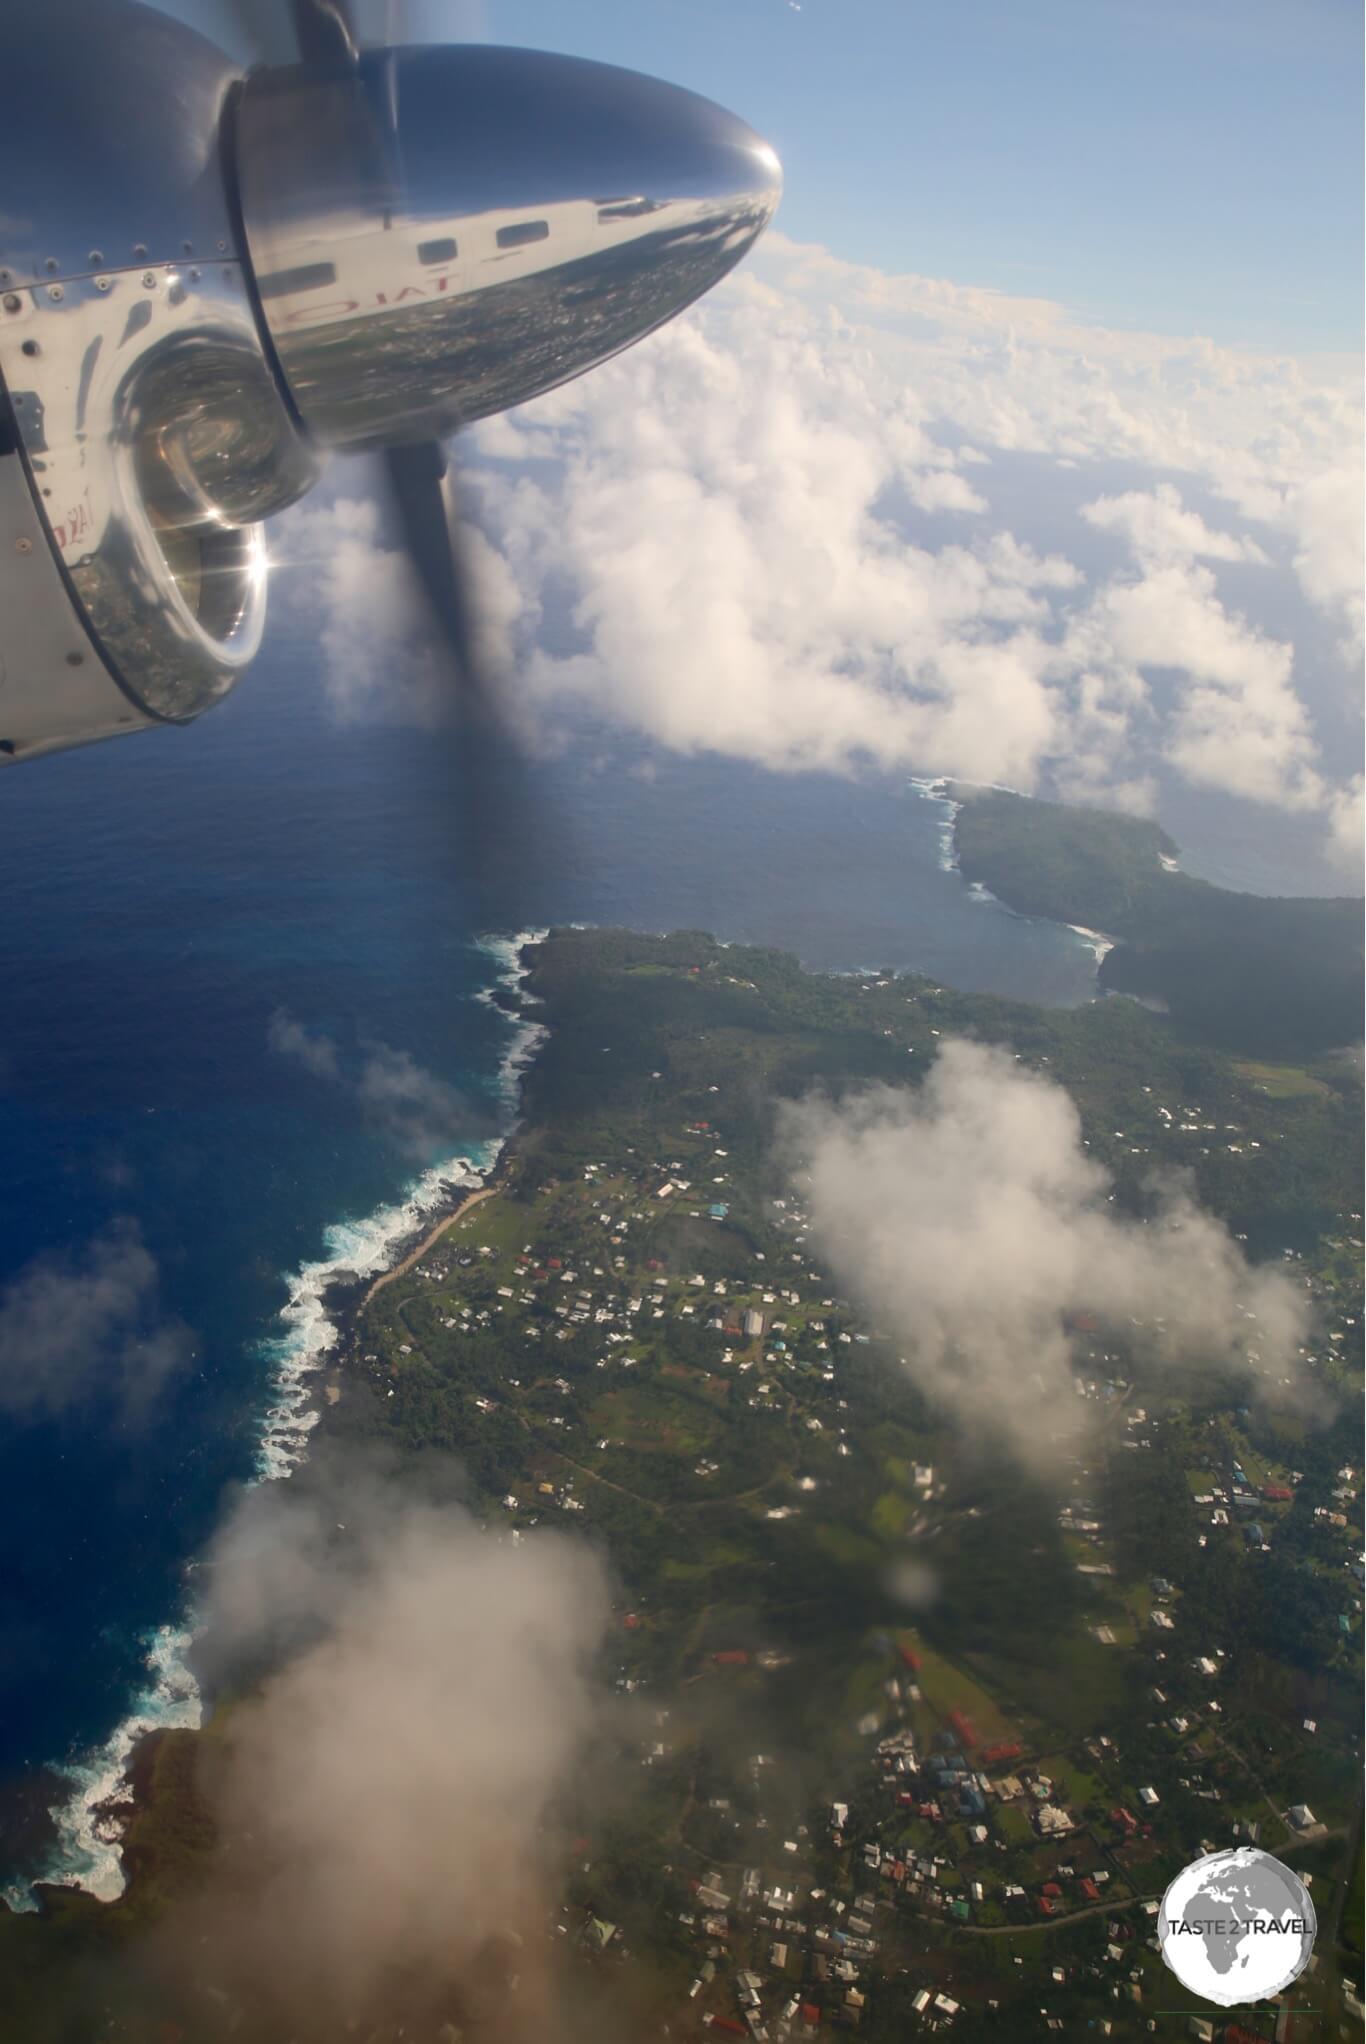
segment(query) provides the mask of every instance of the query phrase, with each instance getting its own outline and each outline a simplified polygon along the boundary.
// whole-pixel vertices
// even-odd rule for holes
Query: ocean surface
[[[1065,1004],[1094,996],[1096,940],[1012,916],[952,871],[949,809],[929,783],[773,776],[725,761],[652,759],[593,738],[534,770],[491,757],[472,773],[449,741],[414,728],[337,727],[312,680],[312,649],[283,639],[235,696],[197,726],[97,748],[0,775],[5,961],[0,1023],[0,1688],[0,1885],[20,1904],[35,1873],[117,1893],[118,1861],[96,1814],[141,1726],[196,1721],[199,1701],[182,1662],[193,1580],[185,1569],[211,1532],[231,1486],[283,1476],[306,1446],[298,1376],[327,1334],[319,1293],[330,1269],[380,1268],[441,1188],[488,1164],[515,1108],[515,1066],[529,1040],[486,995],[514,962],[517,933],[562,921],[696,928],[789,947],[817,969],[913,967],[958,985]],[[35,1311],[54,1314],[62,1286],[35,1287],[34,1270],[69,1274],[133,1227],[156,1264],[156,1290],[140,1300],[139,1334],[177,1325],[192,1359],[153,1397],[129,1403],[95,1313],[61,1333],[76,1389],[55,1401],[26,1381]],[[375,1062],[434,1084],[441,1108],[430,1128],[364,1084]],[[282,1016],[325,1050],[310,1065],[280,1049]]]

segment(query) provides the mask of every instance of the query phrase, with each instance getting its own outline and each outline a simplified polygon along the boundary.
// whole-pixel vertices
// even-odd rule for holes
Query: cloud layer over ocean
[[[773,234],[744,269],[697,308],[593,375],[477,429],[461,443],[467,539],[477,570],[487,655],[502,665],[523,725],[545,743],[582,709],[679,752],[712,750],[782,769],[906,767],[1149,808],[1160,776],[1312,817],[1350,864],[1360,812],[1359,757],[1342,755],[1362,635],[1360,401],[1350,370],[1081,323],[1057,305],[854,266]],[[405,633],[412,606],[400,559],[382,540],[377,510],[347,484],[282,524],[282,554],[314,562],[314,595],[296,578],[295,600],[318,605],[328,685],[340,715],[434,715],[433,676]],[[1022,457],[1097,480],[1060,520],[1046,492],[1010,495],[1001,465]],[[1303,647],[1285,634],[1291,613],[1314,623]]]
[[[14,1419],[54,1419],[68,1413],[112,1409],[122,1424],[140,1424],[170,1380],[182,1371],[193,1353],[189,1332],[160,1306],[158,1267],[133,1220],[118,1220],[79,1248],[35,1260],[19,1272],[0,1294],[0,1412]]]
[[[419,1063],[410,1052],[376,1040],[365,1040],[349,1059],[336,1040],[325,1032],[311,1029],[282,1008],[271,1016],[266,1037],[272,1053],[293,1063],[312,1078],[347,1092],[370,1124],[408,1158],[426,1164],[474,1138],[491,1136],[497,1123],[487,1104],[475,1101]]]

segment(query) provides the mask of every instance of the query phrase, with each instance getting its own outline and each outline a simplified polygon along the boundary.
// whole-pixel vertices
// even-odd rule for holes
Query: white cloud
[[[1092,328],[1051,304],[855,266],[777,237],[692,312],[590,376],[476,429],[458,444],[484,536],[475,536],[488,656],[503,668],[524,729],[552,738],[580,705],[676,751],[716,751],[784,770],[912,767],[1139,806],[1151,800],[1160,766],[1251,800],[1319,811],[1330,831],[1337,774],[1320,756],[1290,648],[1226,607],[1208,564],[1258,566],[1278,547],[1311,599],[1348,628],[1360,617],[1361,554],[1347,535],[1360,401],[1350,377],[1210,344]],[[400,563],[378,544],[374,510],[345,502],[291,514],[293,540],[320,562],[323,642],[335,698],[345,714],[372,713],[399,691],[415,715],[435,701],[429,662],[385,656],[412,609]],[[1089,588],[1052,522],[1041,547],[1026,504],[1003,531],[991,505],[996,464],[1023,451],[1066,464],[1124,461],[1153,473],[1151,483],[1092,499],[1078,523],[1122,536],[1134,566]],[[1218,531],[1185,503],[1172,472],[1235,506],[1258,533]]]
[[[345,1060],[337,1042],[325,1032],[310,1030],[285,1010],[274,1012],[267,1028],[268,1047],[277,1055],[294,1063],[312,1077],[348,1090],[371,1125],[411,1159],[427,1163],[452,1153],[463,1142],[491,1132],[488,1111],[422,1065],[409,1052],[376,1040],[363,1040],[354,1056]]]
[[[192,1349],[184,1326],[166,1317],[159,1306],[157,1266],[134,1223],[120,1220],[68,1255],[39,1258],[19,1271],[0,1295],[0,1411],[19,1419],[54,1418],[72,1410],[111,1404],[123,1422],[139,1424],[168,1383],[188,1363]]]
[[[925,418],[951,421],[981,447],[1033,451],[1069,461],[1120,460],[1201,477],[1233,499],[1262,490],[1263,515],[1275,509],[1285,492],[1342,465],[1361,440],[1360,368],[1354,361],[1317,365],[1186,338],[1097,327],[1052,301],[1026,299],[936,279],[882,272],[770,232],[739,276],[756,279],[812,308],[837,304],[844,331],[856,333],[865,352],[899,364],[912,381]]]
[[[407,2014],[428,2037],[487,1991],[497,2034],[528,2044],[563,2035],[546,1915],[557,1905],[565,1841],[555,1810],[605,1705],[592,1666],[609,1614],[604,1574],[588,1550],[547,1532],[515,1541],[481,1533],[465,1510],[432,1492],[434,1471],[348,1462],[311,1471],[307,1486],[261,1486],[243,1499],[216,1538],[204,1578],[208,1585],[204,1650],[219,1677],[249,1691],[234,1708],[206,1783],[226,1845],[207,1893],[167,1926],[171,1964],[188,1959],[197,1993],[214,1980],[244,2034],[362,2036]],[[515,1996],[503,1976],[521,1976]]]
[[[380,543],[380,504],[375,497],[342,497],[295,506],[275,528],[271,548],[275,568],[296,571],[289,580],[297,602],[316,612],[320,620],[321,672],[333,709],[341,722],[399,714],[421,723],[435,723],[441,711],[441,679],[430,649],[421,642],[419,598],[408,564],[398,551]]]
[[[267,1033],[268,1046],[275,1054],[289,1059],[317,1078],[340,1081],[342,1075],[337,1044],[323,1032],[312,1032],[282,1008],[271,1015]]]
[[[1116,497],[1103,497],[1082,507],[1081,516],[1098,529],[1120,533],[1140,560],[1156,564],[1183,563],[1197,557],[1227,562],[1241,561],[1265,564],[1268,557],[1254,541],[1211,529],[1197,513],[1187,510],[1175,486],[1163,482],[1150,492],[1128,492]]]
[[[447,657],[432,633],[424,604],[404,552],[382,536],[382,481],[374,463],[359,466],[370,495],[336,495],[295,506],[274,527],[271,549],[274,566],[286,572],[296,604],[318,617],[322,675],[335,715],[343,724],[396,719],[434,727],[443,719],[450,701],[452,682]],[[507,565],[476,525],[461,517],[458,536],[475,595],[475,650],[486,662],[502,667],[511,657],[509,629],[514,618],[526,629],[535,619],[526,593],[513,586]]]
[[[787,1108],[781,1129],[783,1153],[808,1192],[813,1237],[839,1277],[905,1351],[906,1365],[931,1402],[959,1419],[971,1439],[987,1437],[1035,1465],[1046,1464],[1078,1434],[1086,1411],[1075,1392],[1065,1314],[1087,1311],[1117,1324],[1141,1346],[1149,1366],[1228,1367],[1278,1395],[1292,1377],[1304,1319],[1299,1297],[1277,1268],[1250,1268],[1227,1230],[1174,1182],[1161,1190],[1149,1221],[1124,1216],[1111,1199],[1108,1174],[1083,1148],[1079,1115],[1061,1086],[1023,1069],[1003,1052],[957,1039],[945,1042],[923,1086],[914,1090],[879,1087],[836,1104],[815,1097]]]
[[[1033,783],[1044,757],[1067,746],[1065,699],[1045,684],[1050,600],[1079,579],[1071,564],[1002,535],[932,551],[901,536],[891,506],[898,489],[912,502],[969,511],[981,502],[925,433],[912,398],[854,352],[825,352],[800,316],[760,294],[729,308],[723,335],[698,321],[677,324],[613,366],[611,385],[565,392],[535,409],[535,434],[554,422],[563,464],[552,480],[494,477],[484,491],[485,521],[522,587],[570,589],[580,647],[562,654],[528,641],[521,683],[534,702],[587,701],[675,749],[731,752],[782,769],[924,762],[977,777]],[[505,452],[515,443],[516,424],[502,421],[495,445]]]
[[[1117,578],[1104,585],[1065,633],[1059,657],[1064,670],[1079,662],[1090,672],[1110,672],[1136,692],[1144,671],[1171,670],[1178,678],[1174,704],[1160,732],[1161,751],[1190,780],[1291,809],[1321,807],[1327,799],[1308,712],[1293,685],[1293,648],[1262,634],[1220,603],[1210,569],[1168,561],[1133,580]]]
[[[948,468],[931,468],[911,472],[906,480],[907,493],[917,508],[927,512],[942,511],[968,513],[985,513],[989,508],[985,499],[979,495],[961,475]]]
[[[1366,537],[1363,532],[1363,479],[1359,468],[1342,465],[1311,478],[1289,492],[1284,515],[1296,542],[1295,567],[1308,598],[1342,624],[1347,642],[1345,649],[1358,675],[1364,635],[1363,559]]]
[[[1295,686],[1294,648],[1267,636],[1221,603],[1213,573],[1197,561],[1266,565],[1267,557],[1256,541],[1211,528],[1184,504],[1176,488],[1164,482],[1151,491],[1102,498],[1083,506],[1081,515],[1095,527],[1122,536],[1139,566],[1138,576],[1119,575],[1101,587],[1064,636],[1065,656],[1133,678],[1154,670],[1169,671],[1178,683],[1159,740],[1163,757],[1191,781],[1287,809],[1324,809],[1332,823],[1334,796],[1323,775],[1308,709]]]

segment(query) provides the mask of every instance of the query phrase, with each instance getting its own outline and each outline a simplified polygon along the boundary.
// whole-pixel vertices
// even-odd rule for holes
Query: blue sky
[[[463,35],[570,51],[657,73],[715,97],[750,119],[780,150],[787,177],[782,229],[859,262],[1060,300],[1095,321],[1302,353],[1357,349],[1361,333],[1361,16],[1353,0],[956,0],[950,5],[891,0],[705,0],[405,0],[389,9],[408,39]],[[178,0],[178,10],[212,28],[221,21],[222,0]],[[360,0],[371,22],[385,19],[384,0]]]

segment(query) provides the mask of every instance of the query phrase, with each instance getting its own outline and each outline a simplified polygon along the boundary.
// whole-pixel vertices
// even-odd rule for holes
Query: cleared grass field
[[[998,1803],[993,1806],[993,1819],[1002,1836],[1012,1843],[1018,1845],[1027,1845],[1033,1843],[1034,1835],[1029,1819],[1027,1803],[1021,1799],[1005,1803]]]
[[[1040,1758],[1037,1764],[1041,1772],[1054,1781],[1054,1800],[1078,1814],[1090,1803],[1103,1801],[1106,1793],[1104,1785],[1099,1778],[1064,1753],[1054,1752]]]
[[[920,1671],[915,1677],[927,1707],[941,1725],[948,1726],[951,1712],[958,1712],[971,1722],[981,1746],[1014,1741],[1024,1742],[1018,1722],[1004,1712],[986,1688],[967,1671],[951,1662],[931,1647],[912,1641],[912,1650],[920,1657]]]
[[[1122,1654],[1098,1641],[1091,1633],[1085,1631],[1050,1639],[1048,1659],[1034,1663],[1021,1660],[998,1664],[989,1656],[974,1656],[973,1666],[990,1685],[998,1684],[1005,1704],[1056,1728],[1048,1742],[1056,1746],[1060,1732],[1064,1741],[1106,1730],[1123,1702],[1132,1674]]]
[[[1325,1083],[1300,1067],[1239,1060],[1233,1068],[1254,1087],[1274,1099],[1291,1099],[1327,1094],[1330,1090]]]

